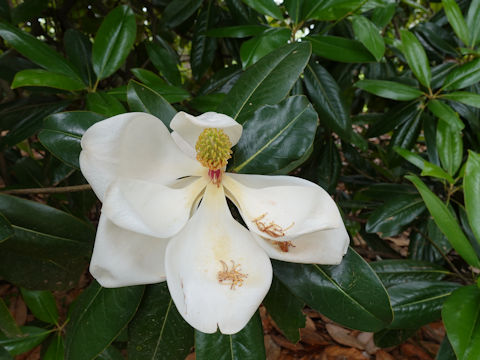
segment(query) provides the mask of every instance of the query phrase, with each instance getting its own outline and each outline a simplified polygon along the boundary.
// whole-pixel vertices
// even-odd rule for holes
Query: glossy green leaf
[[[174,0],[169,2],[167,6],[163,12],[163,19],[169,27],[173,28],[181,24],[194,14],[197,9],[199,8],[202,3],[202,0]]]
[[[146,112],[151,114],[162,120],[162,121],[168,128],[172,118],[176,115],[176,110],[158,93],[152,89],[133,80],[131,80],[128,85],[127,92],[127,100],[131,111],[135,111]]]
[[[413,147],[420,133],[422,125],[422,118],[423,108],[419,107],[413,117],[407,117],[408,121],[405,122],[396,128],[393,134],[390,142],[388,146],[388,151],[387,155],[391,166],[394,166],[400,163],[399,158],[394,149],[398,147],[403,149],[409,150]]]
[[[346,141],[351,141],[352,137],[352,123],[350,117],[349,111],[345,102],[340,88],[334,78],[330,75],[326,69],[319,64],[311,61],[307,66],[304,73],[304,81],[307,92],[311,99],[315,108],[319,115],[320,121],[326,125]]]
[[[12,355],[18,355],[28,351],[32,349],[41,343],[50,334],[51,330],[47,330],[45,329],[32,326],[21,326],[22,335],[11,338],[6,337],[0,333],[0,346],[4,348]]]
[[[460,119],[457,113],[448,105],[438,100],[433,99],[428,102],[428,107],[431,112],[436,116],[447,123],[449,126],[458,130],[462,130],[464,128],[464,124]]]
[[[258,36],[244,42],[240,48],[240,52],[243,68],[245,68],[257,62],[261,58],[276,49],[287,43],[290,37],[290,33],[289,29],[283,28],[271,28],[268,29]]]
[[[193,329],[186,323],[178,312],[169,293],[166,282],[158,284],[147,286],[144,296],[137,313],[129,325],[128,330],[129,334],[128,353],[129,360],[169,360],[184,359],[189,353],[194,341],[193,335],[194,333]]]
[[[74,286],[83,272],[92,246],[95,233],[92,226],[69,214],[43,204],[7,195],[0,195],[0,211],[11,223],[15,231],[14,236],[0,244],[0,276],[15,284],[31,289],[45,290],[50,289],[65,289]]]
[[[29,290],[24,288],[20,288],[22,297],[26,304],[29,309],[36,318],[42,321],[52,324],[58,324],[58,316],[59,316],[56,304],[55,299],[50,291]]]
[[[263,32],[269,28],[261,25],[240,25],[236,26],[232,26],[212,29],[211,29],[206,32],[206,36],[226,38],[232,37],[230,38],[241,38],[259,35]]]
[[[461,286],[457,283],[440,281],[410,281],[389,287],[388,291],[394,314],[394,319],[389,328],[395,329],[416,328],[434,321],[440,318],[442,305],[451,292]]]
[[[93,282],[77,299],[73,306],[71,313],[70,321],[67,327],[66,336],[66,344],[65,358],[71,360],[89,360],[94,359],[111,344],[132,318],[137,310],[141,300],[144,290],[144,286],[135,286],[109,289],[101,287],[97,282]]]
[[[425,206],[421,197],[415,194],[402,194],[390,198],[381,206],[377,207],[375,211],[369,216],[366,225],[366,231],[371,233],[376,232],[381,232],[383,237],[393,236],[398,234],[409,224],[417,218],[425,210]]]
[[[308,19],[312,18],[318,20],[339,20],[343,18],[350,13],[352,13],[365,3],[361,0],[339,0],[325,1],[309,0],[305,0],[304,5],[305,19]]]
[[[24,70],[16,73],[11,86],[13,89],[26,86],[39,86],[50,87],[63,90],[74,91],[85,89],[86,85],[80,80],[69,77],[65,75],[52,72],[40,69],[31,69],[29,70]]]
[[[269,104],[276,104],[286,96],[297,80],[304,68],[311,54],[311,49],[309,43],[301,42],[286,45],[272,52],[247,69],[242,75],[225,97],[223,102],[219,106],[218,111],[234,118],[238,122],[242,124],[249,119],[253,111],[262,106]]]
[[[464,18],[458,5],[455,0],[442,0],[442,2],[445,12],[449,22],[458,38],[466,45],[470,44],[470,33]]]
[[[99,80],[103,79],[113,74],[125,61],[133,46],[136,35],[136,24],[134,12],[128,6],[124,5],[116,8],[109,13],[102,22],[95,37],[92,52],[92,58],[93,68]]]
[[[383,284],[388,288],[392,286],[404,283],[408,283],[414,281],[439,281],[452,273],[440,266],[427,261],[407,260],[401,260],[385,260],[370,262],[369,264],[379,277]]]
[[[427,56],[423,47],[420,42],[415,35],[411,33],[407,30],[401,30],[402,51],[412,71],[421,84],[428,88],[430,87],[431,76],[431,72]]]
[[[121,351],[116,348],[115,346],[111,345],[105,349],[96,359],[97,360],[125,360],[125,358]]]
[[[376,346],[384,348],[397,346],[405,342],[409,338],[414,335],[417,329],[392,329],[386,328],[374,334],[374,341]]]
[[[253,113],[249,121],[244,124],[242,136],[236,148],[231,166],[234,172],[268,174],[285,167],[301,158],[313,142],[317,125],[317,115],[305,96],[294,96],[288,98],[276,105],[265,105]]]
[[[14,360],[14,359],[6,349],[2,346],[0,346],[0,360]]]
[[[478,20],[480,17],[480,0],[472,0],[469,7],[466,18],[466,22],[468,30],[470,34],[470,44],[469,42],[470,47],[474,47],[480,40],[480,28],[478,25]]]
[[[189,106],[201,113],[212,111],[216,111],[217,107],[222,103],[225,96],[225,93],[214,93],[202,96],[197,96],[189,102]]]
[[[85,131],[95,123],[105,118],[104,116],[96,113],[83,111],[68,112],[58,113],[50,116],[45,120],[43,129],[39,134],[39,139],[44,146],[55,156],[70,166],[79,169],[79,156],[81,149],[80,141]]]
[[[11,338],[16,336],[21,335],[21,331],[16,322],[2,298],[0,298],[0,334],[3,333],[7,337]]]
[[[14,235],[14,231],[9,221],[1,214],[0,215],[0,243],[10,238]]]
[[[476,83],[480,81],[480,57],[474,60],[460,66],[452,70],[446,77],[443,87],[444,89],[449,91],[452,90],[462,89]]]
[[[65,33],[63,38],[65,51],[69,60],[78,68],[82,79],[90,88],[92,88],[97,76],[93,73],[92,60],[92,44],[88,36],[73,28],[69,28]]]
[[[460,92],[454,92],[442,95],[442,98],[449,99],[447,100],[457,101],[467,105],[472,106],[478,108],[480,108],[480,94],[478,94],[462,91],[458,91]]]
[[[463,156],[463,143],[461,130],[454,128],[444,121],[439,121],[437,125],[437,135],[436,133],[437,148],[441,162],[443,167],[450,175],[454,176],[458,170],[462,162]]]
[[[373,10],[371,19],[374,24],[381,28],[385,27],[391,20],[394,15],[397,8],[396,3],[391,3],[381,4],[385,6],[379,6],[374,8]]]
[[[291,20],[292,20],[294,24],[298,24],[302,19],[303,21],[303,8],[304,0],[285,0],[283,3]]]
[[[480,155],[472,151],[469,151],[469,155],[466,164],[464,180],[464,192],[465,206],[468,219],[473,232],[475,235],[476,239],[480,244],[480,221],[479,223],[480,215]]]
[[[282,12],[276,3],[272,0],[241,0],[246,4],[261,14],[267,15],[279,20],[283,20],[283,16]]]
[[[125,108],[122,104],[117,98],[112,95],[102,92],[96,92],[94,93],[88,93],[87,96],[86,106],[89,111],[109,117],[127,112]]]
[[[248,324],[238,333],[231,335],[223,335],[218,331],[213,334],[206,334],[195,330],[195,347],[197,360],[208,360],[212,359],[221,360],[241,360],[245,359],[254,360],[261,360],[265,359],[265,351],[263,337],[263,332],[261,320],[258,311],[250,320]]]
[[[379,32],[379,31],[375,24],[363,16],[358,15],[353,17],[353,21],[352,23],[355,36],[368,50],[375,58],[377,61],[381,60],[385,51],[385,44],[383,39]]]
[[[448,338],[448,336],[445,336],[442,342],[441,341],[440,347],[435,358],[435,360],[457,360],[454,351]]]
[[[417,101],[412,101],[407,103],[399,103],[393,106],[387,111],[383,115],[380,120],[370,125],[365,136],[368,138],[377,136],[382,135],[391,131],[396,128],[400,127],[402,124],[410,122],[417,118],[422,110],[421,109],[421,104]]]
[[[475,360],[479,358],[480,354],[480,289],[474,285],[463,287],[457,290],[447,299],[442,310],[442,317],[447,333],[448,337],[458,359],[461,360]]]
[[[11,25],[4,23],[0,23],[0,36],[24,56],[45,69],[51,72],[62,74],[70,78],[80,80],[79,71],[68,61],[42,41],[41,41]]]
[[[151,42],[146,43],[146,48],[150,59],[155,67],[164,78],[171,84],[177,86],[181,85],[181,76],[177,66],[177,60],[176,55],[171,48],[168,48],[168,46],[162,39],[157,36],[157,41]]]
[[[195,26],[190,57],[190,62],[193,74],[195,79],[200,79],[211,65],[215,57],[215,53],[217,48],[217,40],[206,35],[208,29],[215,19],[212,19],[215,15],[213,11],[212,1],[210,1],[198,16],[196,21]]]
[[[306,318],[302,311],[305,303],[292,294],[285,285],[284,285],[274,276],[269,292],[263,301],[263,303],[269,314],[286,337],[290,342],[295,343],[300,340],[300,334],[299,329],[305,327]]]
[[[392,319],[392,311],[387,293],[379,278],[366,262],[350,248],[339,265],[329,266],[298,264],[277,261],[273,261],[274,273],[283,284],[294,294],[306,302],[306,304],[339,324],[352,328],[364,331],[377,331],[388,325]]]
[[[419,178],[414,175],[410,175],[405,177],[412,182],[417,188],[425,202],[428,209],[433,217],[436,224],[445,235],[455,250],[463,257],[466,262],[475,267],[480,267],[480,260],[476,257],[475,252],[459,225],[456,219],[446,206]]]
[[[180,102],[184,100],[189,99],[191,96],[189,92],[180,87],[169,85],[161,78],[157,75],[151,71],[139,68],[133,68],[129,70],[141,81],[141,82],[161,95],[167,102],[172,103]]]
[[[361,42],[346,38],[335,36],[315,35],[305,37],[312,45],[312,50],[315,54],[328,59],[340,62],[353,63],[359,63],[375,61],[375,57],[367,50]]]
[[[374,94],[378,96],[395,100],[403,101],[407,101],[412,100],[424,95],[424,93],[416,88],[400,83],[392,81],[380,80],[360,80],[354,85],[366,91]]]
[[[65,348],[63,337],[60,335],[56,335],[52,340],[50,344],[44,354],[42,360],[64,360],[64,356]]]

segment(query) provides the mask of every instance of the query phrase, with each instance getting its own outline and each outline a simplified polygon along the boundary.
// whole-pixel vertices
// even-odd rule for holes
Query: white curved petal
[[[126,230],[119,227],[112,223],[105,215],[101,215],[98,228],[92,257],[90,267],[90,271],[94,278],[104,287],[116,287],[155,283],[160,282],[165,280],[164,262],[165,252],[168,240],[143,235]]]
[[[81,140],[82,150],[80,157],[80,165],[82,172],[92,187],[99,199],[103,200],[105,192],[110,182],[119,177],[123,177],[146,180],[163,184],[168,184],[178,178],[189,175],[198,175],[202,168],[198,162],[188,157],[176,146],[164,124],[154,116],[144,113],[126,113],[109,118],[95,124],[86,131]]]
[[[275,180],[275,177],[269,176],[258,177],[255,181],[258,186],[263,182],[264,187],[249,187],[232,178],[229,174],[225,174],[223,181],[224,185],[238,206],[244,220],[250,230],[263,237],[278,241],[288,241],[298,236],[320,230],[333,229],[342,225],[341,216],[336,205],[328,193],[320,187],[308,182],[301,184],[296,180],[292,180],[293,185],[276,185],[280,182],[287,182],[287,180]]]
[[[167,248],[165,268],[169,290],[178,310],[189,324],[198,330],[207,333],[214,333],[219,328],[223,334],[232,334],[238,332],[244,327],[255,312],[269,289],[272,277],[272,271],[269,258],[252,238],[251,233],[232,218],[226,203],[223,188],[209,183],[199,208],[179,234],[171,238]],[[242,286],[233,286],[228,280],[218,281],[223,269],[222,260],[228,267],[228,271],[232,269],[232,261],[238,266],[237,270],[244,275]]]
[[[179,231],[188,221],[194,204],[200,193],[205,187],[208,181],[205,177],[201,177],[183,187],[175,188],[156,183],[139,180],[122,178],[114,181],[105,193],[102,211],[113,223],[123,228],[146,235],[163,238],[171,237]]]
[[[184,112],[178,112],[171,121],[170,126],[173,131],[172,135],[178,146],[188,154],[195,154],[195,145],[202,131],[207,128],[218,128],[223,130],[229,138],[233,146],[237,144],[242,134],[242,126],[236,122],[233,118],[223,114],[212,112],[205,113],[196,117]]]
[[[307,180],[298,177],[292,176],[280,175],[270,176],[251,174],[245,174],[229,173],[225,175],[227,175],[243,185],[252,188],[260,188],[276,186],[296,186],[294,185],[317,187],[318,185]]]
[[[276,243],[269,239],[265,239],[258,236],[254,236],[258,243],[267,253],[271,258],[279,260],[298,263],[334,265],[339,264],[348,249],[349,241],[349,236],[343,224],[335,229],[317,231],[307,234],[301,235],[288,243],[284,242],[280,242]]]

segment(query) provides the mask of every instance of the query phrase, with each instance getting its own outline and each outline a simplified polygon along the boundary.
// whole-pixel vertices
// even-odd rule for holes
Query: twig
[[[6,190],[4,191],[0,190],[0,193],[7,194],[12,194],[16,195],[25,194],[44,194],[57,193],[76,192],[90,190],[91,186],[88,184],[81,185],[70,186],[60,187],[56,187],[38,188],[18,189]]]

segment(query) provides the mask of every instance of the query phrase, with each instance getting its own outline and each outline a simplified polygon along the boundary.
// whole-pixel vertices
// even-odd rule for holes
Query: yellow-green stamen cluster
[[[231,142],[229,138],[222,129],[212,128],[205,128],[198,138],[195,148],[197,153],[196,157],[199,162],[210,170],[216,170],[224,168],[231,157]]]

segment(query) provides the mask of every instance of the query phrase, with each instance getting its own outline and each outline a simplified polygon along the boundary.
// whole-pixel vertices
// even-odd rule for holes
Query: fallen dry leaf
[[[433,358],[425,351],[420,347],[410,343],[405,343],[400,346],[402,353],[408,357],[409,358],[423,360],[433,360]]]
[[[395,358],[391,355],[385,351],[383,350],[378,350],[375,355],[375,360],[395,360]]]
[[[365,349],[365,345],[361,342],[354,336],[353,336],[351,331],[337,325],[331,324],[326,324],[326,329],[329,334],[337,343],[348,346],[363,350]]]
[[[324,350],[324,354],[328,360],[367,360],[370,358],[362,354],[362,352],[357,349],[353,348],[346,348],[334,345],[328,347]]]

